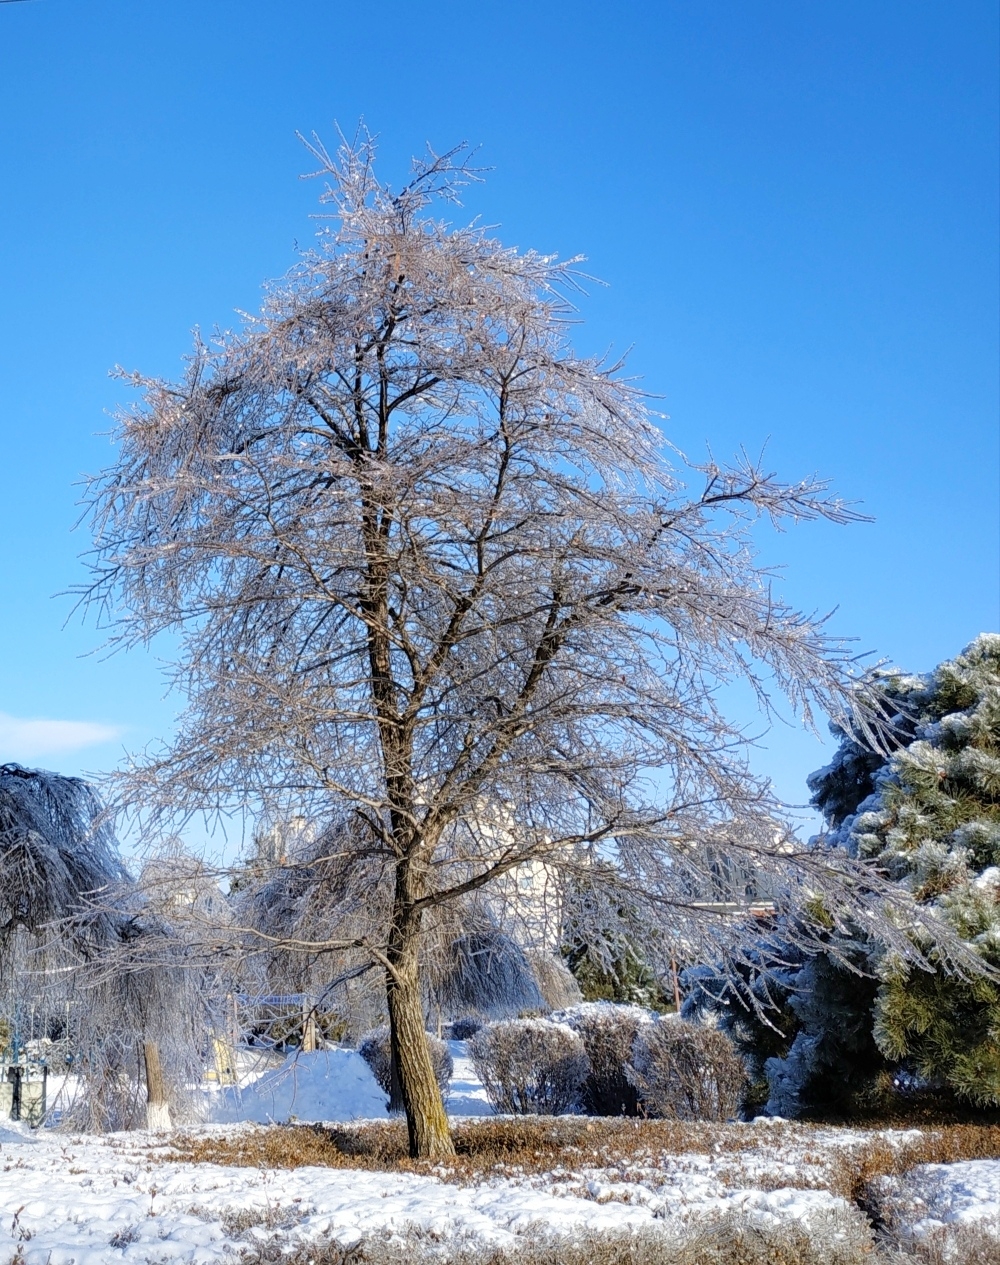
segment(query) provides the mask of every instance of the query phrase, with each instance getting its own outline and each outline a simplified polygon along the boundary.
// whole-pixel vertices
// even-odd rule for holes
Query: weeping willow
[[[54,1103],[60,1117],[75,1127],[102,1130],[134,1127],[144,1120],[145,1100],[142,1042],[156,1041],[168,1071],[172,1105],[181,1119],[193,1109],[189,1087],[199,1079],[206,1018],[195,973],[185,967],[169,924],[145,902],[122,861],[111,820],[95,791],[85,780],[9,764],[0,766],[0,1036],[11,1058],[32,1042],[36,1051],[48,1051],[56,1071],[67,1067],[73,1072]]]

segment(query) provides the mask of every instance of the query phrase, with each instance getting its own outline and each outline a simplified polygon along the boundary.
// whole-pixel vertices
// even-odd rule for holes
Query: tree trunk
[[[395,919],[388,954],[387,987],[392,1059],[397,1069],[402,1106],[406,1116],[411,1157],[433,1158],[451,1156],[455,1154],[442,1097],[434,1072],[425,1032],[417,953],[416,935],[418,927],[413,916],[403,913]]]
[[[146,1119],[148,1130],[160,1131],[171,1127],[170,1114],[157,1044],[147,1040],[144,1044],[144,1055],[147,1091]]]
[[[311,997],[303,1003],[303,1019],[301,1049],[303,1053],[315,1052],[318,1047],[317,1032],[315,1017],[315,1010]]]

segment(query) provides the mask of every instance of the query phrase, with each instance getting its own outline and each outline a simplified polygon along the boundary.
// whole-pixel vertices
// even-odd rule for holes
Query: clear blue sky
[[[515,245],[589,256],[589,270],[609,283],[583,303],[582,348],[632,348],[631,368],[663,401],[669,438],[694,454],[767,446],[773,467],[791,477],[819,470],[877,519],[849,529],[813,525],[764,543],[769,559],[786,564],[785,595],[806,609],[838,607],[831,627],[909,669],[927,670],[998,619],[997,14],[994,0],[838,0],[562,2],[340,4],[333,1],[36,0],[0,6],[0,389],[4,490],[0,506],[0,756],[69,771],[110,768],[122,750],[169,731],[173,714],[152,656],[80,657],[98,638],[51,595],[80,581],[85,531],[72,532],[79,474],[107,463],[107,412],[127,395],[107,374],[114,364],[175,376],[195,325],[232,324],[234,308],[255,308],[262,279],[282,273],[310,236],[316,185],[296,179],[310,164],[293,133],[367,123],[382,136],[382,174],[397,180],[426,139],[439,148],[467,138],[495,171],[468,202]],[[772,736],[755,759],[788,798],[802,799],[804,775],[826,758],[817,741],[792,728]]]

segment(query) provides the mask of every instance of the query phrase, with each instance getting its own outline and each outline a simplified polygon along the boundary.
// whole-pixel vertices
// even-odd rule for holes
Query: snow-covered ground
[[[1000,1161],[977,1160],[945,1164],[930,1164],[919,1167],[901,1181],[890,1183],[894,1191],[893,1208],[896,1218],[909,1228],[911,1234],[918,1237],[945,1226],[981,1224],[995,1231],[1000,1242]]]
[[[638,1183],[591,1180],[583,1194],[569,1193],[567,1182],[505,1179],[460,1186],[427,1176],[309,1167],[286,1171],[171,1162],[153,1136],[135,1133],[102,1138],[19,1133],[10,1129],[0,1136],[0,1250],[20,1246],[26,1265],[103,1265],[111,1259],[133,1262],[217,1262],[245,1242],[246,1211],[258,1212],[263,1223],[282,1226],[285,1245],[332,1237],[346,1245],[380,1229],[418,1226],[442,1235],[465,1234],[500,1243],[538,1224],[552,1231],[649,1225],[668,1208],[675,1217],[724,1208],[739,1208],[768,1217],[806,1217],[842,1204],[827,1192],[790,1189],[769,1191],[729,1190],[708,1165],[700,1175],[679,1167],[654,1189]]]
[[[27,1265],[104,1265],[108,1262],[229,1262],[255,1232],[279,1233],[283,1246],[334,1239],[346,1246],[381,1230],[417,1227],[441,1236],[470,1236],[500,1244],[541,1225],[550,1232],[673,1225],[735,1211],[767,1221],[861,1215],[822,1185],[822,1155],[861,1138],[847,1130],[806,1130],[771,1120],[743,1126],[753,1144],[744,1150],[636,1157],[635,1163],[459,1181],[423,1175],[309,1167],[288,1170],[180,1162],[169,1148],[170,1136],[136,1133],[89,1138],[11,1125],[0,1133],[0,1265],[15,1257]],[[208,1100],[217,1122],[186,1130],[189,1135],[229,1138],[259,1126],[244,1121],[385,1119],[385,1100],[360,1057],[348,1050],[329,1050],[253,1072],[240,1092],[215,1088]],[[985,1219],[1000,1227],[1000,1162],[928,1165],[895,1186],[894,1204],[918,1234],[939,1223]],[[455,1072],[449,1103],[454,1115],[486,1115],[490,1109],[462,1043],[452,1044]]]

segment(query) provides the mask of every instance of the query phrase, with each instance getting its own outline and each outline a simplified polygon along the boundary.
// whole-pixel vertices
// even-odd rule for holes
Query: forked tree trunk
[[[416,941],[416,927],[403,917],[396,922],[388,953],[387,987],[392,1061],[397,1069],[402,1108],[406,1116],[411,1157],[447,1157],[455,1154],[442,1097],[434,1072],[425,1033]]]

